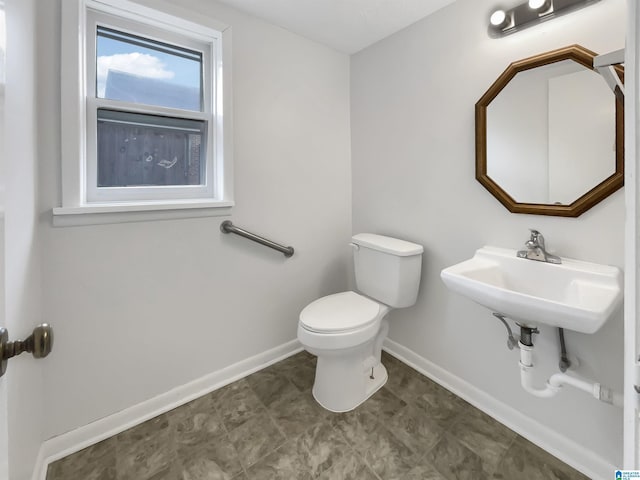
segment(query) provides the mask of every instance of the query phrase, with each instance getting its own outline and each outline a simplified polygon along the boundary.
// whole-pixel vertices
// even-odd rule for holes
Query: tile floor
[[[318,406],[311,395],[316,358],[303,352],[50,465],[46,480],[268,480],[272,479],[367,480],[478,480],[491,479],[558,480],[589,479],[389,355],[384,354],[383,362],[389,371],[389,379],[385,387],[354,411],[342,414],[330,413]]]

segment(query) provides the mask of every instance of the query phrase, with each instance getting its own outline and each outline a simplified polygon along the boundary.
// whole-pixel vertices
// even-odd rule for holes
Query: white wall
[[[313,298],[346,289],[351,228],[351,197],[349,99],[349,57],[211,1],[187,0],[172,3],[149,0],[139,2],[205,23],[210,17],[232,26],[236,206],[231,217],[235,224],[296,248],[296,254],[291,259],[239,237],[220,233],[219,226],[224,217],[58,228],[51,227],[51,208],[60,205],[59,76],[60,0],[39,2],[41,123],[48,126],[40,135],[40,210],[43,235],[43,307],[56,330],[56,352],[45,365],[46,438],[80,426],[296,338],[298,312]]]
[[[425,245],[423,276],[419,301],[414,308],[392,312],[390,338],[485,392],[598,455],[612,465],[622,465],[622,411],[567,388],[555,399],[536,399],[520,388],[517,352],[506,350],[506,330],[487,310],[446,290],[439,277],[440,269],[471,257],[476,249],[486,244],[517,249],[528,239],[528,227],[537,227],[546,237],[548,246],[560,255],[623,267],[624,196],[621,190],[577,219],[511,214],[474,179],[474,104],[510,62],[576,42],[601,54],[624,47],[625,23],[625,0],[608,0],[502,39],[492,39],[487,36],[487,20],[494,0],[459,0],[452,5],[365,50],[354,56],[351,64],[353,212],[353,231],[368,231],[399,236]],[[620,313],[593,336],[566,332],[568,350],[582,360],[579,372],[622,391],[622,317]],[[536,350],[542,353],[540,382],[557,366],[557,333],[550,328],[546,328],[535,338]]]
[[[11,340],[23,339],[30,334],[34,326],[42,321],[40,303],[40,276],[37,198],[37,172],[38,152],[36,139],[38,134],[35,89],[35,81],[37,77],[35,32],[36,2],[32,0],[9,0],[6,4],[7,19],[6,94],[5,102],[6,128],[5,168],[6,178],[5,254],[6,324]],[[30,355],[25,354],[11,360],[7,373],[9,453],[9,473],[11,480],[23,480],[30,476],[43,433],[43,363],[35,361]]]

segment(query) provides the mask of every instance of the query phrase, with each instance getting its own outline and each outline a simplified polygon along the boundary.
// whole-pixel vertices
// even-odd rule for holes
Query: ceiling
[[[223,3],[272,23],[290,31],[348,54],[354,53],[400,30],[456,0],[219,0]]]

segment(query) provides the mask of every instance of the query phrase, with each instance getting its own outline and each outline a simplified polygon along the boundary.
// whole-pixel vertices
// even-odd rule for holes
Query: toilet
[[[349,291],[326,296],[312,302],[301,311],[297,331],[298,340],[309,353],[317,356],[317,363],[312,393],[317,402],[326,409],[335,412],[345,412],[356,408],[383,386],[387,380],[387,371],[380,361],[382,345],[390,326],[385,318],[390,309],[410,307],[415,304],[420,281],[423,247],[414,243],[390,237],[368,233],[361,233],[352,237],[353,254],[357,292]]]

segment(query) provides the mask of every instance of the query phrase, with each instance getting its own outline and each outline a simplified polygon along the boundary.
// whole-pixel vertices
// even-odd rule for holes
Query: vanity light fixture
[[[601,0],[529,0],[509,10],[499,9],[494,10],[490,16],[489,29],[489,35],[494,38],[501,37],[557,17],[600,1]]]

